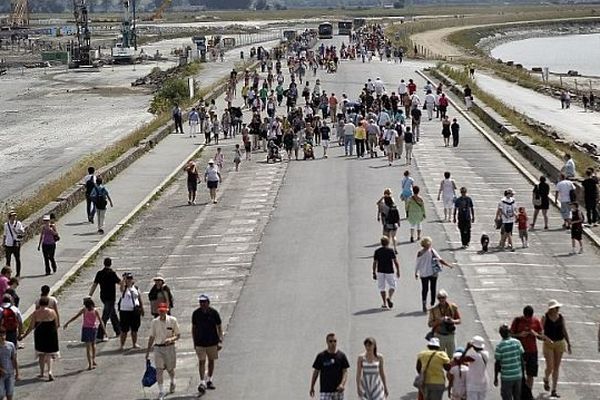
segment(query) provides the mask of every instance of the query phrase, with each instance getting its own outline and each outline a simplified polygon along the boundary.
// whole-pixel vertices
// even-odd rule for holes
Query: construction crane
[[[135,53],[137,49],[136,20],[136,4],[135,0],[122,0],[123,9],[123,13],[121,30],[121,34],[112,50],[112,60],[116,63],[131,63],[135,62]]]
[[[11,0],[11,4],[10,25],[13,27],[23,27],[29,25],[29,15],[28,0]]]
[[[89,15],[86,0],[73,0],[73,7],[76,26],[76,33],[77,43],[71,44],[71,67],[77,68],[81,66],[90,66],[92,63],[90,52],[91,48],[91,33],[89,29]]]
[[[143,20],[146,21],[154,21],[163,19],[164,14],[167,9],[171,4],[173,0],[163,0],[162,4],[159,6],[152,16],[144,18]]]

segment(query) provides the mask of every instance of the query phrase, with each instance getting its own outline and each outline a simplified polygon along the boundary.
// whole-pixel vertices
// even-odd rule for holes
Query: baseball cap
[[[162,311],[168,311],[169,309],[169,308],[168,304],[164,303],[161,303],[157,306],[157,310]]]
[[[200,302],[204,301],[209,302],[210,300],[208,296],[204,294],[203,294],[198,297],[198,301]]]
[[[208,162],[208,164],[214,164],[214,160],[212,159],[211,158]]]

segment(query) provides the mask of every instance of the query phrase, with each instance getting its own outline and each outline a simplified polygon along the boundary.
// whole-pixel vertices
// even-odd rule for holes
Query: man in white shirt
[[[405,81],[402,79],[399,84],[398,89],[398,94],[401,100],[401,104],[403,102],[404,98],[407,94],[407,87]]]
[[[565,161],[565,163],[563,167],[561,172],[564,174],[567,179],[571,179],[575,178],[576,170],[574,161],[569,153],[566,153],[564,157]]]
[[[375,81],[374,84],[374,88],[377,95],[380,96],[385,93],[385,89],[383,81],[378,77]]]
[[[567,229],[570,228],[571,218],[571,208],[570,206],[572,193],[575,189],[575,185],[570,181],[563,172],[560,176],[560,181],[556,185],[555,198],[555,202],[560,200],[560,210],[561,216],[563,220],[563,228]]]
[[[169,308],[166,303],[160,303],[158,307],[159,316],[152,320],[150,330],[146,355],[146,359],[149,359],[150,350],[154,347],[154,356],[157,375],[157,380],[159,391],[159,400],[164,400],[165,394],[163,383],[163,374],[166,369],[170,377],[169,393],[174,393],[176,388],[175,377],[176,358],[175,343],[180,337],[180,333],[177,320],[174,316],[167,315]]]
[[[21,241],[24,233],[24,228],[21,222],[16,219],[17,214],[14,210],[10,210],[8,214],[8,220],[4,224],[3,238],[2,242],[4,247],[6,259],[6,266],[11,266],[11,256],[14,256],[16,264],[16,277],[20,276],[21,267],[20,252]]]
[[[397,152],[396,147],[396,141],[398,134],[396,130],[392,127],[391,123],[387,122],[386,129],[383,136],[384,144],[386,144],[386,152],[388,159],[388,165],[391,167],[396,153]]]
[[[466,383],[467,399],[480,400],[485,400],[489,385],[489,377],[487,373],[487,365],[489,361],[489,354],[485,349],[484,351],[485,345],[483,338],[479,336],[475,336],[468,344],[460,361],[462,362],[467,361],[469,366],[466,377]]]
[[[345,154],[346,156],[350,155],[351,156],[353,155],[354,135],[356,128],[356,126],[350,121],[352,120],[348,120],[348,121],[344,126],[344,140]]]
[[[499,247],[503,249],[505,242],[508,244],[508,248],[512,251],[514,251],[512,240],[512,234],[517,208],[516,203],[513,197],[515,192],[510,188],[504,191],[504,196],[498,204],[495,220],[501,220],[502,225],[501,228],[501,237]]]

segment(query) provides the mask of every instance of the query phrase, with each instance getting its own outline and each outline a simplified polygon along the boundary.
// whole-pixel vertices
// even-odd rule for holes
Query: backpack
[[[95,205],[99,209],[106,209],[107,203],[106,191],[102,188],[97,187],[96,189],[95,196],[93,196]]]
[[[411,131],[408,131],[404,133],[404,139],[405,143],[412,144],[413,140],[413,135]]]
[[[386,216],[386,224],[397,224],[400,220],[400,216],[397,207],[393,204],[389,209],[389,210]]]
[[[96,187],[95,182],[94,176],[92,176],[85,182],[86,194],[88,196],[90,196],[94,188]]]
[[[10,307],[2,307],[2,316],[0,322],[1,327],[8,332],[11,331],[17,331],[19,323],[16,314],[13,309],[9,306]]]

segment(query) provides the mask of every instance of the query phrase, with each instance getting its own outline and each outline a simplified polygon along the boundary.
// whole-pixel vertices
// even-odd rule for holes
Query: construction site
[[[153,72],[192,62],[201,62],[200,72],[193,77],[198,87],[207,87],[228,75],[232,68],[239,68],[246,60],[241,60],[241,53],[249,54],[252,46],[274,46],[281,37],[281,29],[264,20],[244,24],[223,22],[168,24],[161,20],[164,13],[168,13],[170,0],[166,0],[152,13],[141,18],[136,14],[135,0],[122,0],[121,18],[106,22],[107,18],[89,13],[89,0],[73,0],[73,18],[40,20],[29,14],[31,2],[44,0],[11,0],[11,14],[0,16],[0,83],[3,89],[0,93],[0,117],[4,124],[0,137],[0,203],[28,195],[44,182],[61,176],[62,172],[86,155],[100,150],[152,120],[155,116],[148,111],[156,85],[133,85]]]

